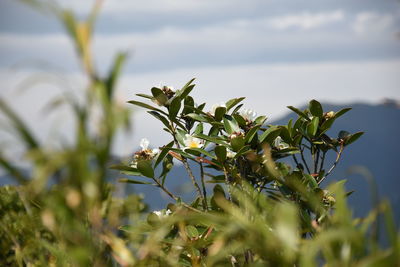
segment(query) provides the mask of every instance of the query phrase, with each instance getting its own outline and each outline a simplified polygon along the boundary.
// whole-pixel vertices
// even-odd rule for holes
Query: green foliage
[[[129,111],[115,102],[114,91],[127,54],[121,53],[116,56],[109,73],[101,78],[93,64],[90,43],[98,5],[86,20],[78,21],[72,13],[52,5],[51,9],[61,20],[74,43],[89,84],[85,92],[86,99],[83,104],[65,99],[75,113],[76,142],[61,149],[50,149],[36,140],[25,124],[7,104],[0,100],[0,110],[8,119],[21,143],[26,149],[26,158],[32,167],[26,172],[22,171],[1,152],[0,165],[20,185],[0,187],[0,265],[10,266],[306,266],[397,266],[400,262],[400,236],[395,226],[389,203],[383,202],[365,218],[354,218],[346,203],[347,194],[342,180],[323,189],[322,183],[337,165],[345,148],[362,136],[362,132],[351,134],[342,130],[335,138],[327,134],[333,123],[351,109],[326,112],[318,101],[311,100],[307,109],[303,110],[289,106],[299,117],[294,121],[290,120],[287,125],[266,125],[267,116],[257,116],[256,112],[243,108],[243,96],[209,107],[205,103],[197,105],[191,93],[195,86],[193,78],[176,92],[169,86],[152,87],[149,94],[136,94],[147,102],[132,100],[127,102],[148,110],[149,114],[161,122],[163,129],[171,135],[171,142],[157,149],[150,149],[148,140],[142,140],[140,150],[134,153],[131,162],[112,165],[111,149],[117,132],[128,124]],[[121,183],[155,187],[168,195],[172,201],[163,210],[145,213],[146,207],[140,196],[130,195],[119,199],[114,192],[115,181],[109,182],[110,169],[118,170],[124,177],[117,180]],[[174,179],[189,179],[196,197],[187,203],[167,188],[165,181],[177,160],[187,170],[187,176]],[[376,226],[378,217],[384,215],[389,246],[381,248],[377,240]],[[94,106],[101,110],[101,118],[97,131],[89,131]],[[327,153],[337,154],[334,162],[325,162]],[[193,171],[197,164],[199,172]]]

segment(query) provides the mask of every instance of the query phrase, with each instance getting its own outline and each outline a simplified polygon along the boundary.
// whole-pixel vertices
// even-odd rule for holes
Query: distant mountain
[[[323,185],[325,186],[336,180],[347,179],[346,188],[349,191],[355,191],[349,198],[349,204],[353,208],[355,216],[361,216],[366,214],[370,210],[373,205],[371,191],[371,187],[364,176],[357,173],[349,173],[356,166],[362,166],[367,169],[373,176],[377,185],[380,197],[389,199],[393,206],[397,218],[400,219],[400,183],[399,170],[400,164],[399,160],[400,144],[400,111],[399,107],[391,102],[386,102],[387,104],[376,105],[362,104],[337,105],[323,104],[325,111],[337,111],[346,107],[352,107],[353,109],[335,122],[334,128],[330,130],[329,134],[336,136],[340,130],[345,130],[351,132],[364,131],[365,133],[359,140],[346,148],[338,165],[331,175],[327,178]],[[170,201],[167,196],[163,197],[158,190],[152,187],[144,185],[132,185],[131,187],[135,192],[145,194],[145,201],[149,204],[151,209],[160,209],[165,207],[165,203]],[[183,167],[176,167],[167,178],[167,185],[175,192],[185,192],[185,188],[190,188],[190,182]],[[278,120],[270,123],[279,125],[286,124],[290,118],[296,118],[296,115],[290,114]],[[327,163],[333,162],[335,156],[333,152],[326,160]],[[186,196],[191,195],[187,193]]]
[[[355,216],[361,216],[366,214],[370,210],[373,205],[371,191],[371,187],[367,181],[368,177],[355,173],[350,173],[361,166],[366,169],[372,174],[374,181],[377,185],[379,195],[381,199],[386,198],[390,200],[398,220],[400,217],[400,174],[399,169],[400,163],[399,159],[400,145],[400,107],[393,101],[385,101],[385,104],[378,105],[358,104],[351,104],[342,106],[327,104],[323,104],[325,111],[337,111],[346,107],[352,107],[352,110],[341,117],[337,120],[328,134],[335,136],[341,130],[345,130],[351,133],[359,131],[364,131],[365,133],[359,140],[345,148],[341,160],[336,168],[322,185],[327,185],[335,180],[347,179],[346,188],[349,191],[355,191],[349,198],[349,205],[353,208]],[[273,123],[280,124],[285,124],[294,115],[289,115]],[[329,155],[330,163],[334,160],[334,155]]]

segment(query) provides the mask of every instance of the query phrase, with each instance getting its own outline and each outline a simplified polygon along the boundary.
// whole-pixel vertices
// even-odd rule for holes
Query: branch
[[[299,149],[300,147],[300,152],[302,160],[309,174],[311,174],[310,170],[308,166],[304,157],[304,152],[303,154],[304,148],[303,150],[300,146]]]
[[[208,210],[207,199],[207,194],[205,185],[204,176],[204,170],[203,165],[200,161],[199,165],[200,167],[200,173],[202,186],[204,199],[205,209]]]
[[[318,180],[318,184],[321,184],[326,177],[332,172],[337,165],[339,161],[342,154],[344,148],[344,144],[342,143],[341,142],[339,153],[338,151],[336,159],[332,166],[328,171],[324,177],[323,176],[319,182]]]
[[[179,201],[179,198],[176,196],[171,192],[164,186],[155,178],[152,178],[157,185],[157,187],[161,188],[166,194],[177,202]],[[187,208],[193,211],[198,212],[202,212],[197,209],[186,204],[187,203],[181,202],[182,205]]]
[[[206,200],[205,199],[201,191],[199,184],[197,183],[192,171],[185,157],[182,156],[182,162],[188,174],[190,179],[191,179],[192,183],[196,190],[198,195],[204,204]],[[171,126],[173,133],[172,135],[174,140],[175,145],[180,149],[180,145],[176,137],[176,133],[175,128],[172,122],[171,121]],[[206,205],[205,203],[204,208]]]

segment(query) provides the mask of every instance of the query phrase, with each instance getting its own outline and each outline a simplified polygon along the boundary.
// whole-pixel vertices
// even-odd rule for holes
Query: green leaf
[[[267,119],[267,117],[265,116],[261,116],[257,117],[254,121],[255,124],[260,125],[262,126],[265,122]]]
[[[235,119],[231,116],[227,115],[225,115],[223,120],[224,126],[225,131],[229,134],[232,134],[234,132],[239,132],[240,130],[239,126]]]
[[[128,103],[138,106],[148,109],[155,111],[156,111],[167,116],[169,115],[165,112],[159,109],[145,103],[138,101],[132,100],[127,102]]]
[[[214,117],[216,121],[221,121],[227,110],[225,107],[217,107],[215,111],[215,115]]]
[[[335,113],[334,117],[335,119],[343,115],[352,109],[353,108],[345,108]]]
[[[250,143],[254,137],[261,126],[262,125],[258,125],[258,126],[253,127],[246,133],[245,140],[246,143]]]
[[[181,103],[182,99],[180,97],[176,96],[172,99],[172,100],[169,106],[169,116],[171,119],[176,117],[181,107]]]
[[[270,143],[274,140],[275,140],[277,136],[279,136],[281,129],[277,127],[270,127],[259,136],[259,142],[261,143],[265,142]]]
[[[184,98],[184,107],[182,113],[184,115],[190,113],[194,111],[194,99],[190,96],[188,96]]]
[[[314,137],[316,134],[318,129],[319,121],[319,117],[314,117],[310,123],[308,123],[307,128],[307,132],[310,137]]]
[[[144,94],[137,94],[135,95],[141,97],[152,100],[154,97],[150,95]]]
[[[304,174],[304,177],[305,179],[312,189],[318,188],[318,184],[313,176],[312,176],[308,174]]]
[[[162,147],[160,152],[158,156],[157,157],[155,164],[155,165],[154,169],[155,168],[158,166],[168,153],[168,152],[173,145],[174,143],[174,141],[172,141],[169,143],[163,147]]]
[[[110,169],[118,170],[122,173],[127,175],[136,176],[141,176],[141,172],[136,168],[130,167],[131,166],[121,165],[113,165],[109,167],[111,168]]]
[[[120,75],[122,67],[126,60],[128,55],[127,53],[118,53],[115,58],[113,66],[109,74],[106,82],[107,94],[110,99],[112,95],[115,88],[116,81],[117,81]]]
[[[212,176],[211,179],[212,180],[205,181],[208,183],[225,183],[225,175],[220,175],[216,176]]]
[[[214,151],[219,161],[223,162],[224,161],[225,161],[227,154],[227,152],[226,147],[219,145],[214,148]]]
[[[137,162],[137,168],[143,176],[145,176],[150,178],[154,178],[154,170],[152,166],[152,162],[149,160],[141,160]]]
[[[317,101],[313,99],[309,103],[309,109],[312,115],[316,117],[322,118],[323,114],[323,110],[321,104]]]
[[[310,121],[310,118],[303,112],[296,108],[292,106],[287,106],[287,108],[291,109],[293,111],[301,117],[307,120],[308,121]]]
[[[179,96],[183,99],[191,92],[195,85],[193,84],[192,86],[192,82],[196,79],[194,78],[193,78],[183,86],[177,93],[178,97]]]
[[[187,152],[193,154],[190,152],[197,152],[207,156],[213,159],[216,159],[216,157],[209,152],[201,148],[188,148],[184,150],[186,151],[184,152]]]
[[[230,100],[226,102],[227,111],[228,111],[236,105],[245,99],[245,97],[241,97],[239,98],[235,98]]]
[[[189,238],[197,238],[199,236],[199,232],[198,232],[197,228],[191,225],[187,225],[185,228],[187,234]]]
[[[180,149],[176,148],[170,148],[170,151],[172,151],[177,153],[186,158],[193,159],[193,160],[195,159],[194,156]]]
[[[195,134],[202,134],[204,129],[203,128],[203,124],[201,123],[199,123],[196,127],[194,131]]]
[[[247,124],[245,119],[240,115],[236,113],[232,115],[235,119],[237,122],[239,126],[244,128],[246,125]]]
[[[245,141],[243,137],[239,136],[238,137],[232,138],[231,141],[232,150],[236,152],[240,150],[245,144]]]
[[[159,120],[169,129],[171,129],[170,123],[169,122],[167,118],[166,118],[156,111],[148,111],[149,115],[150,114]]]
[[[338,139],[344,139],[349,136],[350,136],[350,133],[347,131],[342,130],[342,132],[341,130],[338,134]]]
[[[351,135],[347,138],[346,137],[345,144],[346,146],[354,142],[360,138],[364,133],[365,132],[358,132],[356,133],[355,133]]]
[[[147,182],[135,180],[126,178],[120,178],[118,181],[118,182],[123,183],[141,184],[152,184],[151,182]]]
[[[190,85],[181,89],[178,93],[177,95],[183,99],[184,98],[190,94],[190,93],[193,89],[195,85],[193,84],[194,85]]]
[[[322,123],[321,128],[320,126],[321,133],[325,133],[328,129],[329,130],[333,123],[334,123],[335,119],[336,118],[331,118],[329,119],[328,119]]]
[[[164,106],[167,102],[169,100],[168,98],[163,91],[159,88],[154,87],[150,89],[154,98],[153,100],[156,104],[160,106]]]
[[[235,159],[236,159],[241,156],[245,154],[252,149],[250,147],[249,145],[246,145],[242,147],[236,154],[234,158]]]
[[[228,145],[226,141],[221,138],[217,137],[212,137],[207,135],[201,134],[195,134],[194,137],[199,138],[204,140],[209,141],[213,143],[222,145],[226,146]]]
[[[193,119],[194,120],[201,122],[208,122],[208,119],[205,117],[201,115],[194,113],[190,113],[185,115],[186,116]]]

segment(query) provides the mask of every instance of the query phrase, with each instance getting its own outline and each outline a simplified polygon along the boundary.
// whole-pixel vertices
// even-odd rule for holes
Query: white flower
[[[142,149],[142,151],[147,150],[150,142],[149,141],[147,138],[142,138],[140,142],[140,146]]]
[[[140,140],[140,147],[143,148],[139,151],[135,152],[133,159],[130,163],[130,167],[135,168],[137,168],[137,162],[141,160],[151,160],[158,155],[160,151],[158,148],[150,149],[149,150],[149,145],[150,143],[148,139],[144,138]]]
[[[289,147],[289,145],[283,142],[281,137],[279,136],[275,139],[274,144],[274,146],[279,149],[285,149]]]
[[[243,109],[239,111],[239,115],[240,115],[246,120],[250,122],[252,122],[257,118],[257,114],[254,110],[248,109]]]
[[[227,149],[227,155],[226,153],[227,158],[234,158],[235,157],[237,153],[232,151],[233,150]]]
[[[225,107],[226,109],[226,105],[225,102],[219,102],[221,103],[214,104],[211,108],[210,112],[209,113],[213,116],[215,116],[215,112],[218,107]]]
[[[157,215],[160,219],[168,217],[171,213],[172,215],[172,211],[168,209],[167,210],[153,211],[153,213]]]
[[[202,148],[204,144],[204,141],[198,138],[196,138],[186,133],[185,138],[183,141],[185,146],[185,150],[187,148]]]

